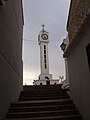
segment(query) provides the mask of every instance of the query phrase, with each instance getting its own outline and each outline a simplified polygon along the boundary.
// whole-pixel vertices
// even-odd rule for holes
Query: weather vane
[[[42,28],[43,32],[44,30],[45,25],[43,23]]]

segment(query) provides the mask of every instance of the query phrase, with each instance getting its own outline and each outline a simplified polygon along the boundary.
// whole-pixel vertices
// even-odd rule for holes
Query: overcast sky
[[[42,28],[41,25],[44,24],[45,24],[45,30],[49,32],[50,41],[48,46],[49,54],[49,70],[50,74],[53,74],[53,78],[58,80],[59,76],[64,76],[65,78],[65,70],[64,65],[63,54],[59,46],[61,46],[60,45],[65,37],[67,36],[66,27],[68,16],[70,1],[71,0],[23,0],[24,18],[24,23],[23,48],[23,72],[24,84],[32,84],[32,82],[34,79],[38,79],[38,75],[40,74],[40,51],[38,43],[38,35]]]

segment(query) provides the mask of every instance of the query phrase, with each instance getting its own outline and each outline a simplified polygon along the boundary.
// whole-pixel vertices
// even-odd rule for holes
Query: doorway
[[[90,70],[90,43],[89,43],[86,48],[87,55],[89,67]]]
[[[46,85],[50,85],[50,81],[46,81]]]

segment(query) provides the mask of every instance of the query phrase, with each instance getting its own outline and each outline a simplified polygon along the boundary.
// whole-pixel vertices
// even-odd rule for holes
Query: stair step
[[[42,117],[45,116],[43,117],[52,116],[58,116],[62,115],[60,116],[69,115],[67,116],[72,115],[77,115],[78,113],[78,111],[76,110],[60,110],[56,111],[48,111],[34,112],[25,112],[13,113],[9,113],[5,116],[8,118],[27,118],[32,117],[33,118],[38,117]]]
[[[55,99],[63,99],[68,98],[70,97],[64,96],[47,96],[49,97],[43,96],[45,97],[42,96],[40,97],[21,97],[20,96],[19,101],[23,101],[34,100],[42,100]]]
[[[42,89],[36,89],[36,88],[32,90],[31,91],[29,87],[28,89],[30,90],[25,90],[21,91],[21,93],[24,92],[22,93],[26,92],[35,93],[40,93],[38,92],[42,93],[46,92],[49,93],[53,93],[51,92],[55,93],[59,93],[66,92],[60,88],[58,89],[55,88],[54,90],[53,86],[51,89],[51,87],[47,88],[48,87],[44,88],[46,87],[42,87]]]
[[[63,95],[67,96],[69,95],[65,92],[55,92],[57,91],[53,92],[54,91],[50,92],[39,92],[39,95],[38,92],[32,92],[22,91],[20,95],[21,96],[31,96],[31,97],[35,96],[39,97],[37,96],[50,96],[54,95],[55,96],[65,96]]]
[[[53,91],[52,90],[58,91],[57,90],[61,91],[60,90],[62,91],[61,86],[63,84],[60,84],[56,85],[45,85],[39,86],[41,85],[37,85],[31,86],[33,85],[23,86],[23,91],[32,91],[30,92],[35,91],[33,92],[38,91],[51,91],[49,90]]]
[[[73,104],[69,104],[67,105],[55,105],[49,106],[51,105],[45,106],[40,106],[26,107],[11,107],[9,110],[9,112],[29,112],[42,111],[49,111],[58,110],[62,110],[66,109],[64,110],[70,109],[68,110],[75,109],[75,105]]]
[[[13,118],[9,119],[5,119],[8,120],[82,120],[81,116],[79,115],[73,115],[69,116],[55,116],[47,117],[43,117],[31,118],[32,117],[28,118],[23,118],[15,119],[17,118],[11,119]]]
[[[50,100],[40,100],[26,101],[21,101],[14,103],[11,104],[11,107],[29,107],[34,106],[32,107],[37,106],[42,106],[55,105],[61,105],[72,104],[73,103],[72,100],[68,99],[54,99]]]
[[[25,98],[23,97],[32,98],[36,98],[47,97],[45,98],[50,97],[70,97],[68,95],[62,94],[47,94],[39,95],[41,94],[37,95],[25,94],[27,95],[20,95],[20,98]],[[37,92],[37,94],[38,94],[38,93]]]

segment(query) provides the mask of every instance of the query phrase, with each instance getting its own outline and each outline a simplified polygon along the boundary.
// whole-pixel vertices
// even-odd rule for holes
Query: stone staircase
[[[24,86],[19,98],[18,102],[14,103],[12,103],[6,116],[6,120],[82,120],[82,119],[78,111],[72,101],[69,97],[66,91],[65,91],[61,89],[61,85],[42,85],[40,86]]]

